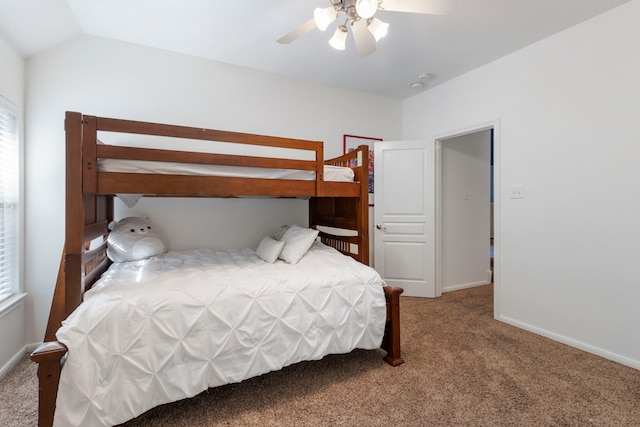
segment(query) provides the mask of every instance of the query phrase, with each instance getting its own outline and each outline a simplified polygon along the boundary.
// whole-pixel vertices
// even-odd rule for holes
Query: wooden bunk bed
[[[368,146],[361,146],[356,151],[324,162],[323,144],[319,142],[189,127],[106,118],[67,112],[65,119],[66,149],[66,202],[65,241],[44,341],[30,356],[38,364],[39,392],[39,426],[52,426],[61,371],[68,349],[55,338],[62,322],[83,302],[83,296],[109,267],[111,263],[106,254],[106,241],[109,222],[114,219],[114,197],[118,194],[137,194],[166,197],[227,197],[260,196],[309,198],[309,228],[324,227],[352,230],[351,235],[343,236],[320,232],[319,236],[323,243],[367,265],[369,260],[368,195]],[[298,160],[159,149],[140,148],[102,144],[97,138],[100,132],[168,137],[300,150],[311,152],[314,160]],[[119,159],[190,164],[297,170],[315,172],[313,180],[246,178],[221,176],[110,172],[100,171],[98,163],[104,159]],[[387,352],[383,359],[393,367],[403,363],[400,350],[399,301],[402,288],[384,287],[387,310],[387,317],[382,347]],[[352,167],[355,173],[354,182],[329,182],[324,179],[324,165]],[[95,240],[102,241],[95,247]]]

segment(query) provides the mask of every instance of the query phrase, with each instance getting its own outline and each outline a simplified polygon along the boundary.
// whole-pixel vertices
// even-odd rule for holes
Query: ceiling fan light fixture
[[[368,19],[373,17],[377,11],[378,5],[378,0],[357,0],[355,5],[356,11],[359,16],[364,19]]]
[[[337,20],[338,16],[344,14],[344,24],[338,27],[329,41],[330,46],[338,50],[345,50],[348,27],[350,26],[353,39],[359,56],[364,57],[369,55],[376,51],[377,42],[387,34],[390,25],[374,17],[379,9],[384,12],[402,12],[418,14],[447,14],[453,10],[458,0],[329,0],[331,7],[323,8],[319,7],[314,9],[313,17],[282,37],[277,40],[278,43],[286,44],[309,32],[316,27],[322,31],[326,31],[331,24]]]
[[[319,29],[322,31],[326,30],[328,26],[336,20],[338,13],[335,8],[331,7],[326,8],[316,8],[314,11],[314,20],[317,27]]]
[[[329,41],[330,46],[337,50],[345,50],[346,44],[347,33],[347,29],[345,25],[342,25],[337,28],[332,37]]]
[[[368,26],[369,31],[372,33],[376,41],[376,42],[387,35],[388,31],[389,24],[382,21],[374,17],[371,21]]]

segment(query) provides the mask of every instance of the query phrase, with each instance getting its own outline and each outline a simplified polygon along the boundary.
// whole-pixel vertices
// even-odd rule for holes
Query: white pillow
[[[312,245],[319,233],[319,231],[314,229],[304,228],[293,225],[286,231],[281,240],[284,242],[284,246],[279,256],[279,258],[291,264],[296,264],[306,253]]]
[[[256,254],[265,261],[272,264],[277,260],[283,247],[284,247],[284,243],[277,240],[273,240],[270,236],[265,236],[260,242],[256,250]]]
[[[285,233],[290,227],[290,225],[282,225],[271,237],[276,240],[282,240],[282,238]]]

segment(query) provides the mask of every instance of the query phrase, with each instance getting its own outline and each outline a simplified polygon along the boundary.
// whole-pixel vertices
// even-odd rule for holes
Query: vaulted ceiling
[[[402,13],[379,10],[375,16],[390,24],[387,36],[379,41],[375,53],[359,58],[352,37],[348,38],[345,52],[334,50],[327,43],[340,22],[336,21],[324,32],[314,29],[289,44],[280,44],[275,41],[311,18],[316,7],[330,7],[330,0],[231,1],[213,0],[0,0],[0,36],[26,58],[82,34],[99,36],[174,51],[288,76],[396,98],[406,98],[478,67],[624,3],[630,0],[458,0],[454,11],[447,15],[429,15]],[[423,87],[412,88],[411,83],[422,81]],[[424,73],[430,74],[431,78],[418,77]]]

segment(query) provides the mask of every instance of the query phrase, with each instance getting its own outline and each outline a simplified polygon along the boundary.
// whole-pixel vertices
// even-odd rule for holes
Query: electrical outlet
[[[509,190],[508,195],[510,199],[523,199],[524,197],[524,186],[522,185],[514,185],[509,188]]]

